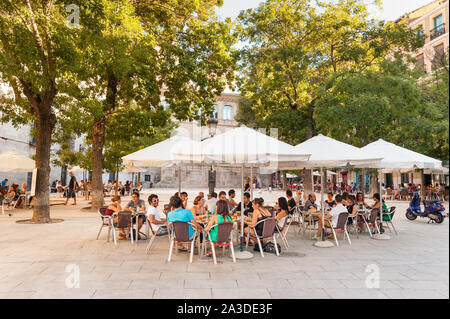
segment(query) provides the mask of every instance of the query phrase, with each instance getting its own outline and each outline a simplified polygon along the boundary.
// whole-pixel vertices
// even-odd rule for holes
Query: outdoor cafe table
[[[308,225],[310,226],[314,226],[315,221],[314,217],[319,215],[321,212],[319,208],[317,211],[313,212],[306,211],[302,212],[303,216],[303,234],[305,234],[306,230],[306,226],[305,219],[308,218]],[[311,237],[312,240],[313,236],[313,234]],[[312,229],[310,228],[309,228],[310,230]]]
[[[139,230],[138,223],[138,219],[141,215],[142,216],[145,218],[144,222],[146,226],[146,238],[145,240],[149,239],[149,223],[146,217],[146,213],[141,211],[139,212],[135,211],[131,211],[132,215],[131,220],[132,227],[130,227],[134,230],[136,231],[136,235],[135,239],[136,241],[136,245],[138,242]],[[135,222],[133,222],[134,218],[135,216],[136,218]],[[135,225],[135,229],[134,229],[134,225]]]

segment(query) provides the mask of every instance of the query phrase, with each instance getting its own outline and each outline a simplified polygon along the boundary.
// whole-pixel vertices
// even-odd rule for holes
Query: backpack
[[[276,254],[275,246],[273,242],[262,242],[261,244],[263,251],[263,252],[272,253]],[[259,245],[255,245],[254,250],[260,252]],[[281,253],[281,246],[277,243],[278,248],[278,252]]]

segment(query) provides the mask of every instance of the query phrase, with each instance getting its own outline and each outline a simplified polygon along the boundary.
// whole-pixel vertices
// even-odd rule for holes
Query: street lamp
[[[212,164],[208,173],[208,180],[209,194],[211,194],[214,192],[216,177],[216,172]],[[210,138],[214,137],[216,133],[217,125],[218,125],[218,121],[215,117],[210,117],[207,122],[208,130]],[[202,140],[209,139],[207,138],[206,138]]]
[[[209,134],[211,138],[216,134],[217,124],[218,126],[218,120],[216,118],[212,117],[209,119],[208,119],[207,123]]]

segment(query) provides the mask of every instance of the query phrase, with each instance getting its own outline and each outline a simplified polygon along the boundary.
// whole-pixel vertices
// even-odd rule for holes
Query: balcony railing
[[[438,26],[437,26],[430,31],[430,40],[432,40],[446,33],[445,29],[445,25],[444,23]]]

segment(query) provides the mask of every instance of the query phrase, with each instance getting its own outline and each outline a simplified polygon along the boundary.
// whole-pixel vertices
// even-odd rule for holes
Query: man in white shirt
[[[217,198],[217,194],[218,193],[214,192],[210,194],[211,196],[211,198],[207,200],[206,205],[207,210],[213,214],[216,214],[216,204],[218,200]]]
[[[333,207],[330,212],[325,214],[324,217],[325,223],[325,227],[333,228],[337,227],[338,218],[341,213],[348,213],[348,211],[346,207],[342,204],[342,196],[339,194],[335,196],[335,198],[336,206]],[[322,229],[322,215],[318,214],[319,221],[318,226],[318,231],[315,237],[313,238],[316,240],[320,240],[320,237]]]
[[[152,228],[155,233],[160,235],[168,233],[168,231],[167,227],[168,223],[166,219],[161,218],[157,209],[159,202],[158,196],[154,194],[153,194],[148,197],[149,206],[147,210],[146,215],[151,224],[150,225],[151,229]]]

